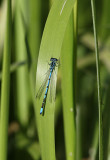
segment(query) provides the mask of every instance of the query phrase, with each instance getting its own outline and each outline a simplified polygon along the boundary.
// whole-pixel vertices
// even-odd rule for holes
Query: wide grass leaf
[[[57,0],[55,1],[54,1],[47,20],[44,31],[40,48],[39,56],[38,61],[37,71],[36,80],[36,88],[38,92],[38,90],[42,83],[42,79],[43,79],[48,69],[48,63],[51,57],[58,58],[59,60],[62,45],[66,28],[68,21],[74,5],[75,0]],[[55,149],[54,130],[54,119],[55,103],[53,100],[52,104],[49,100],[49,96],[48,94],[45,110],[45,114],[43,118],[40,114],[40,110],[43,98],[43,97],[39,100],[38,98],[37,101],[37,107],[35,108],[36,112],[36,119],[38,126],[38,131],[41,149],[42,159],[45,160],[55,160]],[[52,95],[54,96],[56,88],[56,83],[55,81],[53,92],[52,90]],[[57,69],[56,72],[57,74]]]

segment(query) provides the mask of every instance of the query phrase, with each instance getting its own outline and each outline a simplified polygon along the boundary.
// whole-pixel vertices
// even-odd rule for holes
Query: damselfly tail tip
[[[41,108],[40,113],[41,115],[43,111],[43,108]]]

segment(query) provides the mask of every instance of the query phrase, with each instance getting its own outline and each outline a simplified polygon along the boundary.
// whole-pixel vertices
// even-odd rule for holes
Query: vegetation
[[[110,22],[109,13],[110,2],[107,0],[103,1],[87,0],[80,1],[74,0],[45,0],[47,1],[39,0],[40,1],[32,0],[0,0],[0,66],[1,70],[0,75],[0,87],[1,91],[0,106],[0,160],[53,160],[110,160],[110,139],[109,141],[110,109],[109,105],[110,99],[110,57],[109,52],[110,48],[109,27]],[[51,79],[45,107],[45,112],[44,116],[40,115],[40,110],[45,92],[46,84],[41,98],[36,98],[37,92],[44,81],[48,70],[51,57],[59,59],[59,66],[55,68]]]

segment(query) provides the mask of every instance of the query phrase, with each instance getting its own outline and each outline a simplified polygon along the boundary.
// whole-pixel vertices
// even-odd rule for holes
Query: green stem
[[[28,125],[29,119],[29,107],[31,99],[30,91],[29,80],[28,69],[27,65],[22,66],[24,67],[18,69],[16,73],[16,108],[15,113],[16,111],[17,118],[20,124],[24,127],[26,127]],[[26,28],[24,28],[23,20],[27,17],[26,4],[26,0],[22,1],[23,0],[16,0],[15,7],[15,53],[16,51],[15,57],[16,61],[24,61],[22,60],[27,59],[26,51],[25,40],[25,32]],[[23,15],[25,18],[23,19]],[[19,32],[18,30],[19,27]]]
[[[91,0],[92,13],[93,23],[94,35],[95,45],[96,59],[96,63],[97,75],[97,79],[98,93],[98,100],[99,114],[99,160],[103,160],[103,143],[102,145],[103,134],[102,119],[102,111],[101,98],[101,94],[100,87],[101,89],[100,80],[100,72],[99,59],[99,55],[98,44],[97,35],[96,24],[95,13],[94,0]]]
[[[1,114],[0,119],[1,117],[0,124],[0,160],[6,160],[7,158],[7,149],[8,133],[8,125],[9,109],[9,100],[10,84],[10,66],[11,50],[11,35],[12,23],[11,16],[12,18],[11,11],[11,0],[7,0],[7,17],[5,39],[4,49],[3,62],[3,76],[2,81],[1,98]]]

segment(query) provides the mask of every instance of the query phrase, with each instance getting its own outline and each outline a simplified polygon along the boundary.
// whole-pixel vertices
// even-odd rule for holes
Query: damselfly
[[[43,83],[39,89],[37,94],[36,97],[36,98],[40,98],[44,89],[44,88],[47,82],[47,84],[46,89],[42,104],[40,111],[40,114],[44,115],[44,110],[46,102],[48,91],[51,79],[53,72],[55,69],[55,67],[58,67],[59,61],[57,58],[51,58],[50,61],[49,66],[50,66],[48,71],[47,72],[46,78]]]

